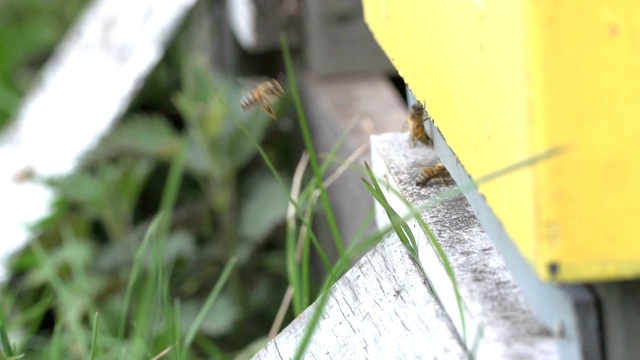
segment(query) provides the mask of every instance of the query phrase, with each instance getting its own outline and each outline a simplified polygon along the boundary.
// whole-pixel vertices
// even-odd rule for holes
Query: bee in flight
[[[426,115],[426,118],[429,118],[425,111],[424,107],[418,103],[414,103],[409,112],[408,119],[404,124],[402,130],[405,131],[410,130],[409,139],[409,145],[414,148],[416,140],[419,141],[428,146],[432,146],[432,141],[430,137],[426,134],[424,124]]]
[[[32,180],[36,177],[35,171],[30,167],[25,167],[18,171],[12,176],[12,180],[16,183],[23,183]]]
[[[275,120],[276,120],[276,115],[270,105],[274,101],[278,99],[284,95],[284,91],[278,80],[272,79],[260,83],[250,91],[246,93],[240,101],[240,105],[243,110],[247,110],[254,107],[259,106]]]
[[[449,175],[449,173],[445,167],[442,163],[438,163],[433,166],[426,167],[421,170],[416,179],[416,186],[423,187],[432,179],[439,176],[442,180],[444,184],[446,184],[445,177]]]

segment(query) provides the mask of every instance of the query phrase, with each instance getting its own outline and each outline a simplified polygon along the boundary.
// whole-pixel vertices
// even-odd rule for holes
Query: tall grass
[[[83,304],[83,298],[77,296],[76,282],[62,281],[52,262],[53,257],[49,255],[39,241],[35,240],[29,243],[45,277],[53,289],[58,314],[64,315],[57,323],[44,354],[35,354],[19,350],[10,342],[8,326],[5,320],[7,308],[0,308],[0,343],[2,347],[1,359],[13,359],[38,356],[44,359],[82,358],[96,359],[115,358],[161,358],[171,353],[172,359],[188,359],[190,347],[193,343],[203,319],[212,308],[236,263],[235,258],[228,262],[201,310],[183,338],[179,330],[180,318],[178,299],[171,301],[168,288],[169,274],[164,265],[164,241],[167,237],[171,216],[182,177],[186,146],[172,163],[163,193],[160,211],[149,226],[141,243],[136,252],[128,283],[122,299],[122,312],[115,332],[111,332],[100,318],[100,313],[96,311],[90,321],[90,329],[86,328],[78,310],[83,307],[95,308],[95,304]],[[84,276],[81,270],[76,272],[75,277]],[[158,336],[158,332],[165,335]]]

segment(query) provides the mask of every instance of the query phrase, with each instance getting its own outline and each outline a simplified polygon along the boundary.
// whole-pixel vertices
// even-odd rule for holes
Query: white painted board
[[[426,280],[398,238],[394,234],[386,238],[359,261],[331,288],[331,294],[304,358],[309,359],[466,359],[467,355],[448,317],[430,290]],[[252,359],[289,359],[293,357],[315,308],[315,302],[297,318]]]
[[[468,348],[474,355],[474,359],[553,359],[559,357],[556,340],[551,332],[534,316],[502,259],[474,215],[464,196],[460,196],[422,212],[422,216],[441,245],[451,264],[458,284],[464,315],[461,317],[452,283],[439,259],[415,220],[407,221],[418,243],[420,261],[442,304]],[[437,156],[432,149],[421,145],[410,147],[408,141],[408,133],[388,133],[372,136],[371,141],[373,169],[376,177],[389,183],[386,196],[394,209],[402,216],[409,213],[405,203],[393,193],[401,193],[414,207],[456,187],[451,178],[446,185],[439,178],[431,180],[423,189],[415,186],[415,179],[423,167],[437,164]],[[390,224],[382,207],[377,207],[376,216],[379,228]]]
[[[39,81],[26,96],[15,120],[0,136],[0,254],[0,264],[12,252],[23,246],[28,234],[27,226],[46,215],[53,195],[49,189],[35,182],[19,181],[19,176],[29,170],[39,177],[64,175],[72,171],[81,155],[93,146],[126,109],[135,93],[141,86],[145,78],[162,56],[168,41],[186,14],[194,5],[197,0],[97,0],[90,4],[76,24],[69,32],[43,70]],[[0,278],[4,277],[4,268],[0,266]]]

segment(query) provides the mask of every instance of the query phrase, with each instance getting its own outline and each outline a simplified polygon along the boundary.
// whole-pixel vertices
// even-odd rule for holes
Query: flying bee
[[[407,121],[403,124],[403,131],[410,130],[409,139],[409,143],[410,147],[414,147],[416,140],[419,141],[428,146],[432,146],[432,140],[427,134],[424,127],[425,117],[428,118],[428,113],[427,115],[424,108],[420,103],[415,103],[410,109]]]
[[[34,179],[36,175],[34,170],[30,167],[25,167],[15,173],[12,177],[12,181],[16,183],[23,183]]]
[[[250,91],[246,93],[240,101],[240,105],[243,110],[247,110],[254,107],[259,106],[275,120],[276,120],[276,114],[270,106],[271,102],[275,101],[284,95],[285,92],[279,82],[275,79],[271,79],[260,83]]]
[[[445,177],[449,175],[449,173],[445,167],[442,163],[438,163],[433,166],[423,168],[416,178],[416,186],[423,187],[432,179],[439,176],[442,180],[444,184],[446,184]]]

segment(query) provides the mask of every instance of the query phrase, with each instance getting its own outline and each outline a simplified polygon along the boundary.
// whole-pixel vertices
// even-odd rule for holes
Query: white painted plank
[[[28,170],[42,177],[62,175],[70,172],[84,152],[92,147],[124,111],[146,76],[159,60],[164,52],[167,42],[189,9],[195,4],[196,0],[99,0],[92,3],[68,34],[42,72],[41,79],[27,95],[14,122],[0,137],[0,239],[0,263],[10,253],[23,245],[27,237],[26,226],[46,215],[53,194],[44,186],[30,181],[16,181],[16,175]],[[5,269],[0,267],[0,279]]]
[[[331,294],[321,319],[304,358],[321,359],[467,359],[466,354],[446,314],[431,292],[422,274],[396,236],[392,235],[383,240],[379,245],[368,253],[332,287]],[[313,304],[286,328],[252,359],[291,359],[317,305]]]
[[[418,241],[420,261],[440,300],[462,338],[466,338],[467,347],[473,351],[476,359],[548,359],[559,358],[554,337],[533,315],[502,259],[481,227],[463,195],[423,212],[423,217],[437,238],[451,263],[455,273],[463,303],[466,334],[464,332],[452,284],[438,258],[415,220],[408,222]],[[415,206],[455,186],[452,179],[447,186],[435,178],[423,189],[415,187],[415,178],[423,167],[438,162],[434,150],[424,146],[408,147],[408,134],[390,133],[371,137],[373,169],[377,177],[389,181],[391,188],[395,188]],[[389,190],[387,196],[394,209],[401,214],[409,213],[404,203]],[[379,206],[376,213],[379,228],[389,223],[384,212]]]

